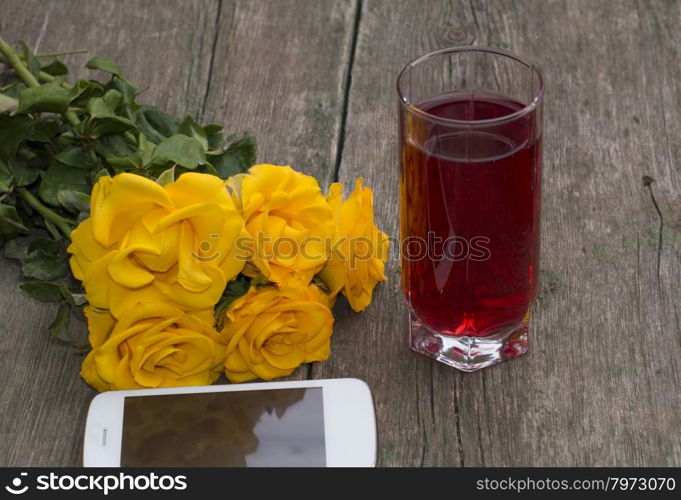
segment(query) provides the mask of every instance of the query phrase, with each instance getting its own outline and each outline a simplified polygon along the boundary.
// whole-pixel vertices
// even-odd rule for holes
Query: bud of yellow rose
[[[212,384],[218,378],[223,368],[225,347],[219,334],[212,326],[212,311],[186,313],[176,306],[166,303],[139,303],[126,312],[118,322],[109,312],[89,306],[84,309],[88,320],[89,336],[92,349],[82,364],[81,375],[85,381],[99,391]]]
[[[378,230],[374,223],[373,204],[373,194],[370,188],[363,186],[363,179],[359,178],[356,182],[355,189],[346,200],[342,201],[343,186],[339,183],[332,184],[329,189],[328,201],[333,208],[337,231],[334,238],[333,250],[329,261],[320,273],[320,277],[329,288],[333,298],[340,292],[347,298],[352,309],[358,312],[363,310],[370,304],[374,287],[378,282],[386,279],[384,272],[384,264],[387,260],[389,243],[386,234]]]
[[[247,294],[233,302],[226,311],[222,333],[227,343],[225,371],[231,382],[241,382],[259,378],[266,380],[289,375],[302,363],[327,360],[330,352],[330,341],[333,325],[333,317],[328,305],[328,298],[313,285],[299,288],[252,287]]]
[[[281,286],[307,286],[328,259],[330,243],[334,228],[331,209],[321,192],[318,182],[312,177],[295,171],[289,166],[261,164],[253,166],[247,173],[235,176],[228,180],[245,220],[246,229],[250,236],[251,262],[267,279]],[[248,266],[245,272],[253,277],[255,269]]]

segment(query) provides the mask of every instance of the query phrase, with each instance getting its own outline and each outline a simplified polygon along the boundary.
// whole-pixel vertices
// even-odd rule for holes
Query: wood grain
[[[389,263],[390,282],[380,286],[371,309],[357,316],[344,309],[335,332],[331,361],[315,367],[315,377],[354,376],[368,380],[377,401],[382,465],[551,466],[644,466],[681,464],[681,368],[681,345],[679,287],[681,272],[681,201],[678,176],[680,111],[678,2],[425,1],[417,3],[364,0],[349,97],[340,180],[348,182],[361,174],[374,189],[378,225],[396,236],[398,168],[394,80],[401,67],[415,56],[447,45],[484,44],[509,48],[540,63],[546,76],[543,231],[542,236],[542,289],[533,320],[530,353],[522,358],[468,376],[408,352],[405,306],[399,289],[398,262]],[[656,179],[649,189],[642,184],[644,174]]]
[[[355,0],[279,0],[275,2],[265,0],[224,3],[219,20],[211,82],[206,94],[206,120],[224,120],[239,124],[239,128],[253,131],[259,139],[259,161],[278,164],[289,164],[301,171],[316,177],[325,186],[334,175],[342,104],[344,74],[348,63],[356,4]]]
[[[379,285],[371,308],[355,315],[339,300],[331,360],[313,366],[313,377],[361,377],[373,388],[378,413],[380,465],[558,465],[681,465],[681,301],[681,200],[678,159],[681,152],[681,88],[679,81],[681,3],[658,0],[522,0],[422,0],[161,1],[5,0],[2,7],[13,14],[0,18],[0,34],[11,42],[22,38],[41,51],[87,47],[91,53],[68,60],[82,65],[92,53],[117,59],[133,80],[150,88],[144,99],[180,114],[189,112],[237,130],[250,129],[260,138],[260,161],[290,163],[325,182],[336,177],[346,183],[361,175],[375,191],[377,225],[392,235],[398,235],[396,74],[409,60],[430,50],[451,45],[484,44],[508,48],[539,62],[546,77],[542,286],[533,321],[530,353],[522,358],[468,376],[411,353],[407,347],[406,311],[399,286],[399,264],[395,251],[388,266],[389,282]],[[18,292],[19,273],[16,265],[0,258],[0,354],[6,362],[0,373],[0,465],[79,465],[86,408],[94,393],[78,377],[81,356],[50,338],[46,331],[54,309],[30,300]],[[644,187],[643,175],[656,181]]]
[[[179,114],[188,113],[227,124],[228,130],[254,130],[261,144],[259,160],[292,164],[323,180],[333,176],[343,89],[343,73],[346,69],[356,3],[307,0],[277,1],[123,1],[113,2],[78,0],[61,1],[7,0],[2,7],[14,15],[0,17],[0,34],[11,43],[22,38],[42,52],[86,47],[91,53],[70,58],[70,67],[80,66],[94,54],[119,60],[127,76],[149,90],[142,99]],[[5,360],[0,387],[0,466],[73,466],[81,464],[82,435],[88,403],[95,394],[79,377],[81,357],[51,338],[46,330],[55,312],[52,307],[32,301],[21,293],[18,266],[0,258],[0,354]],[[305,378],[308,370],[305,366],[291,378]],[[86,328],[81,322],[73,327],[82,334]]]
[[[205,2],[174,2],[173,9],[163,9],[160,2],[82,2],[7,1],[2,5],[13,16],[3,16],[0,22],[0,34],[11,43],[21,38],[38,51],[55,51],[86,47],[91,53],[69,57],[69,67],[81,67],[94,54],[117,59],[131,79],[150,89],[145,97],[148,101],[167,106],[175,112],[195,112],[201,105],[208,75],[208,55],[200,49],[211,41],[216,5]],[[20,282],[18,265],[1,258],[0,263],[0,318],[0,353],[7,362],[3,364],[0,391],[0,465],[73,466],[81,464],[82,437],[88,405],[95,392],[80,379],[79,372],[82,356],[51,338],[46,329],[56,313],[52,306],[32,301],[17,288]],[[72,326],[81,335],[86,327],[81,320]]]

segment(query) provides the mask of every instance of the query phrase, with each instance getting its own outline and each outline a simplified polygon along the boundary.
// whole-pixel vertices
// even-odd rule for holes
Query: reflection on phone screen
[[[125,397],[121,461],[121,466],[181,466],[250,467],[283,466],[298,467],[326,465],[322,388],[312,388],[203,393],[131,397]]]

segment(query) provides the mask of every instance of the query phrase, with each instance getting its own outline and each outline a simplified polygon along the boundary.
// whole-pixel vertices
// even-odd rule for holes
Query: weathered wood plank
[[[130,78],[149,90],[144,99],[167,107],[175,112],[196,112],[203,102],[202,90],[207,84],[210,53],[202,51],[202,46],[209,46],[212,37],[217,4],[207,2],[174,2],[173,8],[164,8],[162,1],[140,3],[132,1],[110,3],[74,1],[54,2],[13,0],[4,3],[3,8],[13,15],[0,18],[0,34],[11,43],[23,38],[35,50],[47,52],[87,47],[89,54],[69,57],[69,67],[81,67],[93,54],[117,59]],[[0,263],[0,280],[3,284],[0,294],[0,352],[5,360],[0,389],[0,465],[80,465],[82,438],[88,404],[95,392],[80,379],[79,372],[82,356],[51,338],[47,329],[55,314],[54,307],[30,300],[18,288],[20,281],[18,265],[1,258]],[[76,322],[73,328],[82,333],[85,329],[84,322]]]
[[[290,165],[317,178],[323,186],[333,177],[336,159],[337,139],[341,113],[343,75],[349,55],[356,0],[279,0],[275,1],[227,1],[221,10],[216,42],[211,82],[207,92],[205,120],[223,120],[237,124],[239,130],[252,130],[259,139],[258,161]]]
[[[401,66],[417,54],[448,45],[476,43],[507,47],[534,59],[544,68],[547,85],[545,109],[544,197],[542,246],[543,288],[534,314],[531,352],[522,358],[467,376],[408,352],[405,308],[399,287],[397,261],[389,265],[390,283],[382,285],[370,310],[357,316],[344,312],[335,331],[332,360],[315,368],[315,376],[356,376],[367,380],[376,393],[383,465],[631,465],[681,465],[681,343],[679,289],[681,274],[681,197],[678,174],[681,91],[678,85],[680,35],[675,27],[681,15],[679,2],[426,1],[417,3],[365,0],[363,7],[349,99],[344,151],[339,177],[344,182],[362,174],[375,190],[378,225],[397,235],[397,197],[398,175],[394,81]],[[644,174],[653,177],[652,191],[641,184]]]
[[[226,122],[235,130],[253,132],[258,139],[258,162],[291,165],[298,170],[316,177],[324,189],[335,174],[338,138],[342,112],[343,78],[350,52],[354,17],[357,4],[356,0],[280,0],[276,2],[260,0],[224,2],[219,11],[211,61],[211,79],[205,91],[204,121]],[[309,369],[307,365],[295,371],[287,380],[307,379]]]
[[[261,144],[260,161],[292,163],[323,181],[333,176],[342,90],[342,75],[346,65],[355,2],[318,2],[311,0],[276,2],[213,1],[93,2],[84,0],[56,1],[10,1],[3,6],[14,15],[0,19],[0,34],[12,43],[22,37],[32,46],[46,51],[80,48],[90,48],[90,55],[76,56],[70,62],[83,63],[94,53],[120,61],[127,76],[149,89],[144,99],[178,113],[190,113],[227,124],[228,129],[255,131]],[[18,290],[20,279],[17,265],[0,260],[0,353],[6,361],[0,391],[0,465],[70,466],[81,464],[82,435],[88,403],[95,393],[79,379],[81,356],[50,338],[46,330],[54,313],[53,308],[31,301]],[[306,378],[306,367],[294,374],[294,378]]]
[[[372,306],[364,313],[354,314],[340,299],[336,308],[338,313],[330,360],[314,367],[314,377],[352,376],[366,380],[372,388],[378,417],[380,452],[379,463],[383,465],[428,465],[434,463],[459,464],[460,458],[454,424],[456,416],[453,412],[444,424],[437,420],[441,402],[436,402],[432,393],[433,367],[430,362],[411,354],[407,349],[406,315],[399,280],[399,264],[395,247],[391,249],[391,257],[385,269],[390,281],[377,286]],[[398,207],[397,100],[394,85],[397,74],[404,64],[418,55],[433,48],[448,45],[442,36],[448,33],[447,25],[464,10],[454,9],[446,2],[374,2],[364,1],[359,24],[349,97],[343,151],[338,178],[349,186],[355,177],[362,176],[373,190],[377,225],[390,235],[397,236],[399,231]],[[453,404],[456,386],[446,387],[447,401]]]
[[[406,348],[406,316],[399,286],[397,260],[389,265],[390,282],[380,286],[373,306],[362,315],[349,314],[341,302],[331,361],[314,367],[315,377],[356,376],[367,380],[373,388],[379,412],[381,463],[387,465],[681,465],[679,284],[681,276],[681,200],[678,173],[681,91],[678,85],[678,2],[476,2],[402,2],[365,0],[362,8],[339,178],[346,182],[361,174],[375,190],[378,225],[397,236],[397,165],[394,79],[401,66],[419,53],[447,45],[473,43],[507,46],[540,62],[547,78],[543,247],[544,285],[534,318],[532,352],[519,360],[466,376],[411,354]],[[7,6],[14,16],[0,19],[0,34],[11,41],[21,37],[45,50],[85,47],[121,61],[130,77],[151,89],[146,99],[175,111],[197,113],[240,129],[252,128],[262,142],[260,160],[292,164],[327,181],[333,174],[355,3],[307,2],[150,2],[111,6],[101,2],[11,2]],[[81,359],[46,335],[53,309],[30,301],[17,291],[18,271],[15,265],[0,260],[0,353],[6,361],[0,391],[0,465],[78,465],[86,407],[93,394],[77,377]],[[642,175],[653,176],[652,190],[641,185]]]

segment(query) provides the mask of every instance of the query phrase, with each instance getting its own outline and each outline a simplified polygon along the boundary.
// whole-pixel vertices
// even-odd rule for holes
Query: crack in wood
[[[349,97],[352,80],[352,75],[359,33],[363,4],[363,0],[357,0],[356,9],[354,15],[354,21],[350,44],[350,48],[343,85],[343,98],[340,123],[337,141],[337,146],[333,177],[333,181],[338,181],[340,167],[343,155],[346,133],[346,126],[349,104]]]
[[[477,426],[478,434],[477,438],[480,456],[480,466],[485,466],[485,459],[484,448],[482,439],[481,415],[478,411]],[[484,371],[480,373],[482,385],[482,402],[487,401],[487,393],[485,381],[485,375]]]
[[[646,175],[642,179],[644,187],[648,188],[653,205],[658,215],[659,221],[657,252],[657,276],[658,290],[661,286],[660,272],[661,264],[661,257],[663,242],[664,219],[660,208],[657,202],[653,191],[652,184],[655,180],[651,177]]]
[[[421,416],[421,411],[420,406],[421,400],[418,380],[416,378],[416,385],[415,383],[416,391],[416,422],[421,426],[423,443],[422,441],[421,454],[420,460],[419,467],[423,467],[425,460],[426,451],[428,442],[427,437],[426,429]]]
[[[471,10],[472,16],[475,26],[475,35],[474,41],[479,39],[480,38],[482,34],[481,27],[476,14],[476,8],[473,2],[473,0],[469,0],[469,5]]]
[[[464,456],[461,427],[460,407],[459,404],[460,398],[461,376],[457,374],[454,395],[455,426],[457,437],[457,443],[459,458],[459,467],[465,467]]]
[[[430,401],[431,417],[434,425],[436,420],[435,413],[434,390],[434,363],[430,363]]]
[[[201,116],[201,121],[203,121],[205,117],[206,109],[210,92],[212,80],[215,58],[219,36],[219,27],[222,9],[223,0],[217,0],[218,2],[214,30],[214,35],[211,50],[211,54],[209,62],[209,66],[206,89],[204,95]]]

